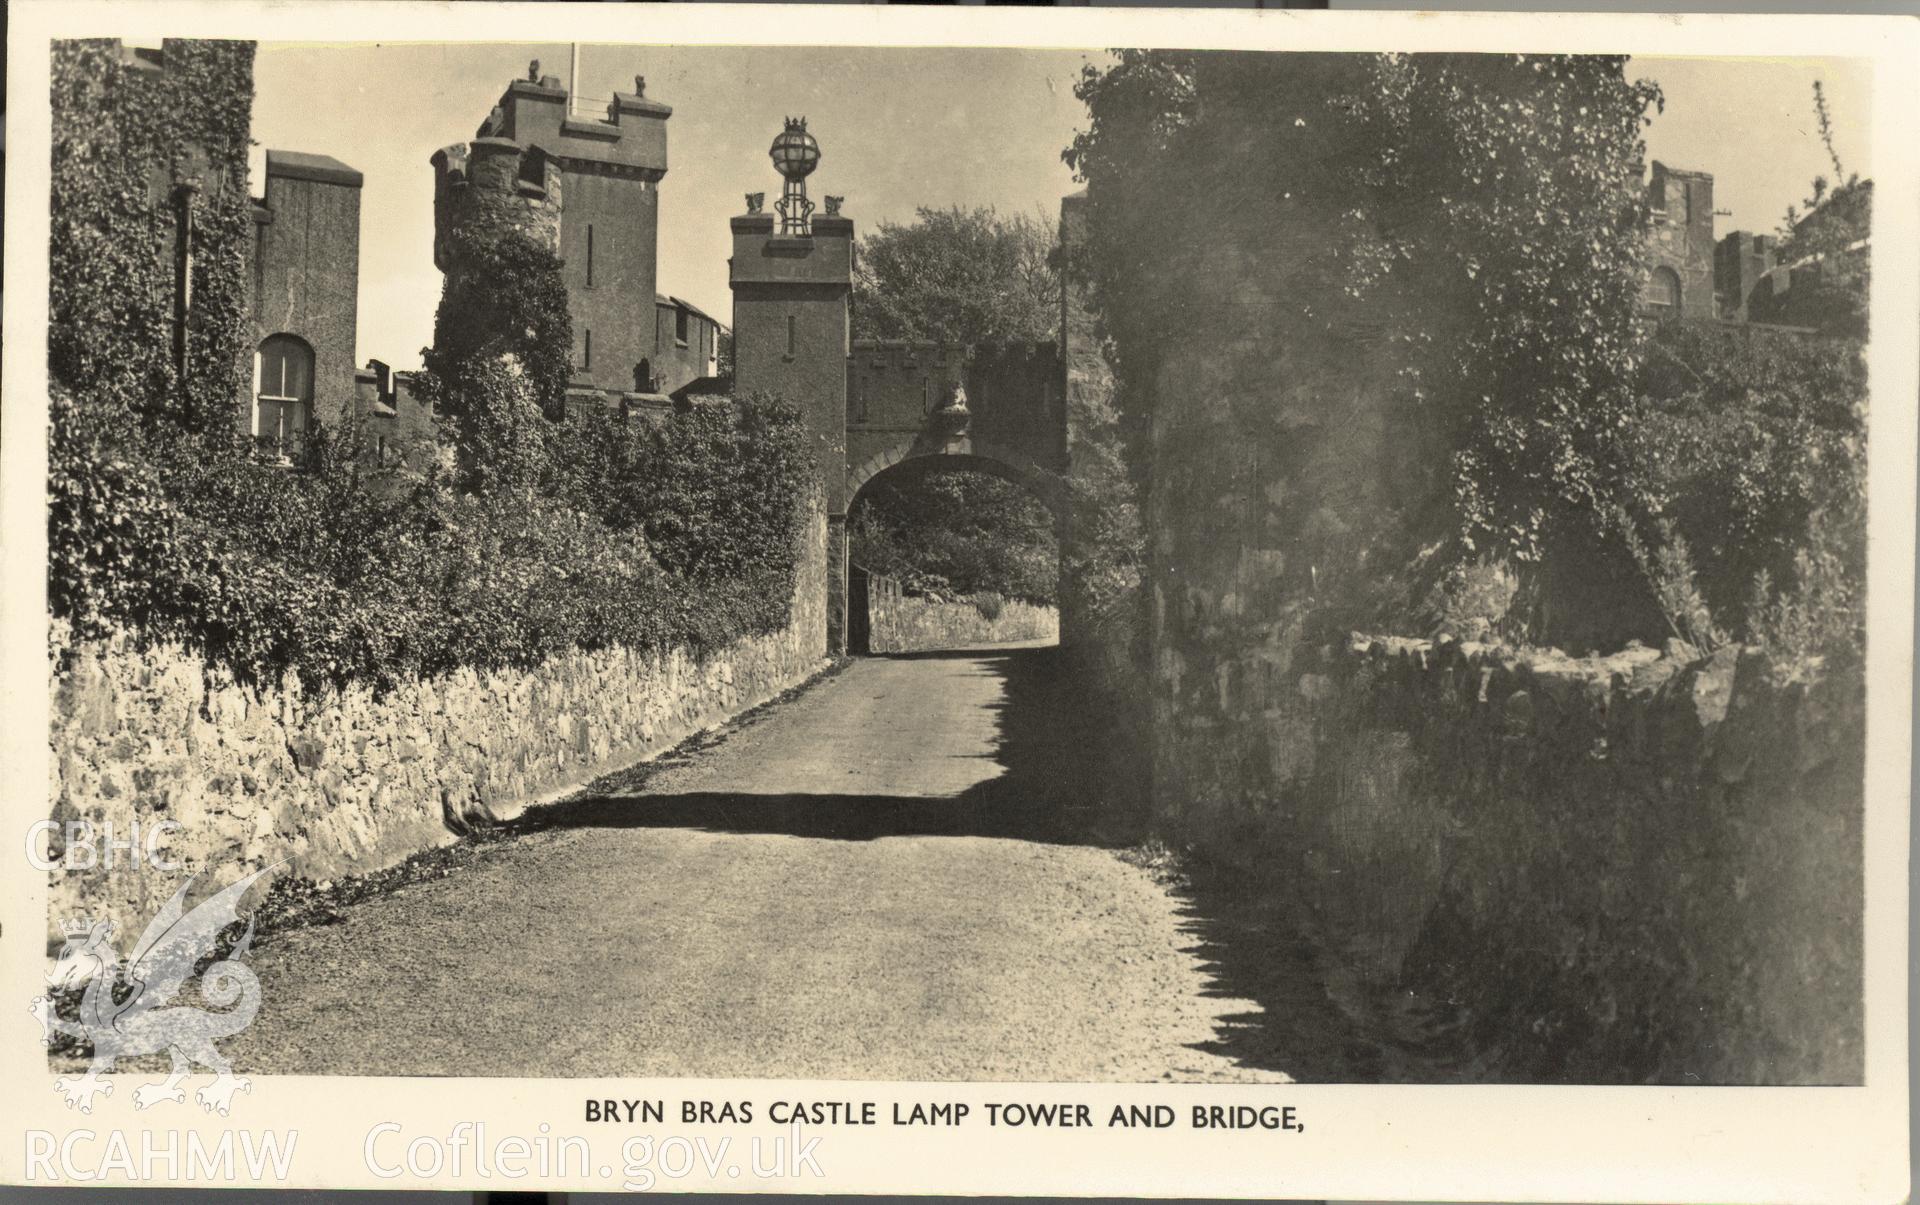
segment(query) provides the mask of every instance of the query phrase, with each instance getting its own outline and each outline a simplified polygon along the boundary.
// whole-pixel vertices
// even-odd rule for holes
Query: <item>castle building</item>
[[[657,290],[658,184],[665,172],[668,106],[644,97],[644,80],[636,77],[634,93],[616,93],[602,117],[572,116],[566,90],[550,76],[511,82],[472,140],[435,153],[435,263],[447,271],[461,225],[506,215],[563,259],[574,338],[573,393],[654,399],[699,384],[721,393],[718,359],[722,324],[695,305]],[[357,367],[356,345],[361,172],[330,156],[274,149],[267,152],[264,195],[252,203],[255,232],[250,254],[254,370],[243,406],[249,430],[266,456],[292,462],[308,429],[353,418],[377,457],[429,440],[434,420],[429,408],[410,394],[409,377],[376,360]],[[140,63],[160,70],[160,56],[149,54]]]
[[[826,212],[815,217],[803,183],[822,156],[803,119],[789,119],[773,147],[774,162],[787,182],[777,219],[763,209],[764,194],[748,194],[748,212],[729,219],[732,244],[728,275],[733,296],[735,374],[743,388],[780,394],[799,405],[814,439],[815,469],[827,517],[827,647],[845,648],[848,489],[844,472],[854,226],[831,197]]]
[[[1738,321],[1747,321],[1754,316],[1754,302],[1764,285],[1770,295],[1771,285],[1767,278],[1775,271],[1776,238],[1769,236],[1736,230],[1722,238],[1715,246],[1714,271],[1723,316]]]
[[[264,195],[251,203],[254,235],[249,251],[251,332],[254,346],[253,369],[243,407],[247,429],[264,459],[293,462],[309,430],[317,424],[336,427],[354,419],[372,455],[383,461],[431,438],[433,422],[430,408],[410,395],[406,378],[377,360],[358,367],[356,349],[361,173],[331,156],[273,149],[266,152]]]
[[[602,115],[579,116],[558,77],[539,75],[537,61],[526,79],[512,81],[480,128],[470,149],[487,146],[502,154],[511,146],[518,162],[550,164],[558,168],[558,187],[551,187],[530,167],[527,175],[498,184],[543,192],[558,218],[554,247],[562,259],[574,334],[573,389],[601,393],[668,394],[697,379],[715,376],[720,324],[695,306],[657,291],[658,187],[667,170],[667,126],[672,107],[646,97],[644,77],[635,76],[633,92],[615,92]],[[461,148],[450,147],[435,156],[438,198],[451,186],[475,181],[450,179],[444,165],[461,159]]]
[[[1832,298],[1822,295],[1822,285],[1854,279],[1864,270],[1866,244],[1851,246],[1831,257],[1788,264],[1778,262],[1779,238],[1740,230],[1715,239],[1712,174],[1678,169],[1655,161],[1649,186],[1648,274],[1640,299],[1641,312],[1651,317],[1766,325],[1801,330],[1823,329],[1831,323]],[[1798,230],[1826,217],[1827,207],[1801,218]],[[1870,184],[1863,184],[1844,204],[1861,204],[1859,197],[1870,193]]]
[[[1716,248],[1716,276],[1721,290],[1722,316],[1736,321],[1815,328],[1864,330],[1863,281],[1869,267],[1870,240],[1863,235],[1871,205],[1872,182],[1861,180],[1830,193],[1809,212],[1799,217],[1793,228],[1797,241],[1823,248],[1819,252],[1798,254],[1791,262],[1782,261],[1780,239],[1739,230],[1726,236]]]

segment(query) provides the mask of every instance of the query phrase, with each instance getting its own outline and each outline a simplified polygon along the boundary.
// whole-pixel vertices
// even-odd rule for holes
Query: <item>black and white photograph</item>
[[[5,416],[9,750],[25,750],[7,804],[10,1115],[0,1178],[16,1184],[221,1182],[221,1174],[304,1187],[987,1191],[914,1142],[967,1141],[980,1161],[1058,1161],[1035,1191],[1113,1191],[1091,1164],[1156,1166],[1149,1195],[1340,1195],[1274,1169],[1386,1122],[1405,1088],[1428,1109],[1507,1102],[1484,1125],[1517,1141],[1530,1101],[1790,1113],[1905,1098],[1904,914],[1913,551],[1913,150],[1883,125],[1915,91],[1912,23],[1781,18],[1584,38],[1498,18],[1371,22],[1316,44],[1305,14],[1245,14],[1190,44],[1059,10],[1030,45],[887,9],[831,37],[826,8],[586,17],[590,5],[232,5],[241,20],[127,4],[89,9],[78,33],[40,4],[9,42],[15,107],[45,134],[11,138]],[[1902,1199],[1906,1165],[1877,1128],[1840,1142],[1776,1199]],[[1758,1199],[1756,1188],[1648,1174],[1648,1197]],[[1734,1163],[1714,1128],[1620,1138]]]

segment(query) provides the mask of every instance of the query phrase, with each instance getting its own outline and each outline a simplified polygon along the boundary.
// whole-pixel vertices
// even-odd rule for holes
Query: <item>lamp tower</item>
[[[758,194],[747,193],[749,211],[731,219],[730,283],[734,300],[735,388],[742,393],[763,391],[781,396],[799,407],[814,438],[816,470],[827,518],[827,622],[822,636],[828,649],[844,649],[846,560],[845,520],[848,501],[845,454],[853,221],[838,212],[838,198],[830,198],[826,213],[816,217],[804,183],[820,161],[821,149],[802,118],[789,118],[769,149],[770,158],[785,183],[776,214],[762,211]]]

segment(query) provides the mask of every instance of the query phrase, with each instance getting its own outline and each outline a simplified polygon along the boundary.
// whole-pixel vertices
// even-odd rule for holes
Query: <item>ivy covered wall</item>
[[[249,371],[247,249],[252,232],[247,193],[247,159],[253,91],[253,42],[168,40],[159,53],[121,47],[115,40],[56,41],[52,53],[52,183],[49,369],[53,382],[83,395],[138,411],[162,413],[191,431],[225,436],[237,432],[238,404]],[[190,268],[184,339],[175,324],[179,311],[180,239],[184,231]]]

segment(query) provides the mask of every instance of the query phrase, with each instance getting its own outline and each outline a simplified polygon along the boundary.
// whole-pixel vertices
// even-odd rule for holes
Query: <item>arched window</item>
[[[1672,268],[1662,266],[1654,269],[1650,276],[1646,287],[1645,300],[1652,307],[1677,310],[1681,306],[1682,290],[1680,278]]]
[[[263,341],[258,351],[253,435],[263,449],[284,459],[290,458],[297,450],[310,421],[313,397],[313,352],[304,341],[292,335],[276,334]]]

